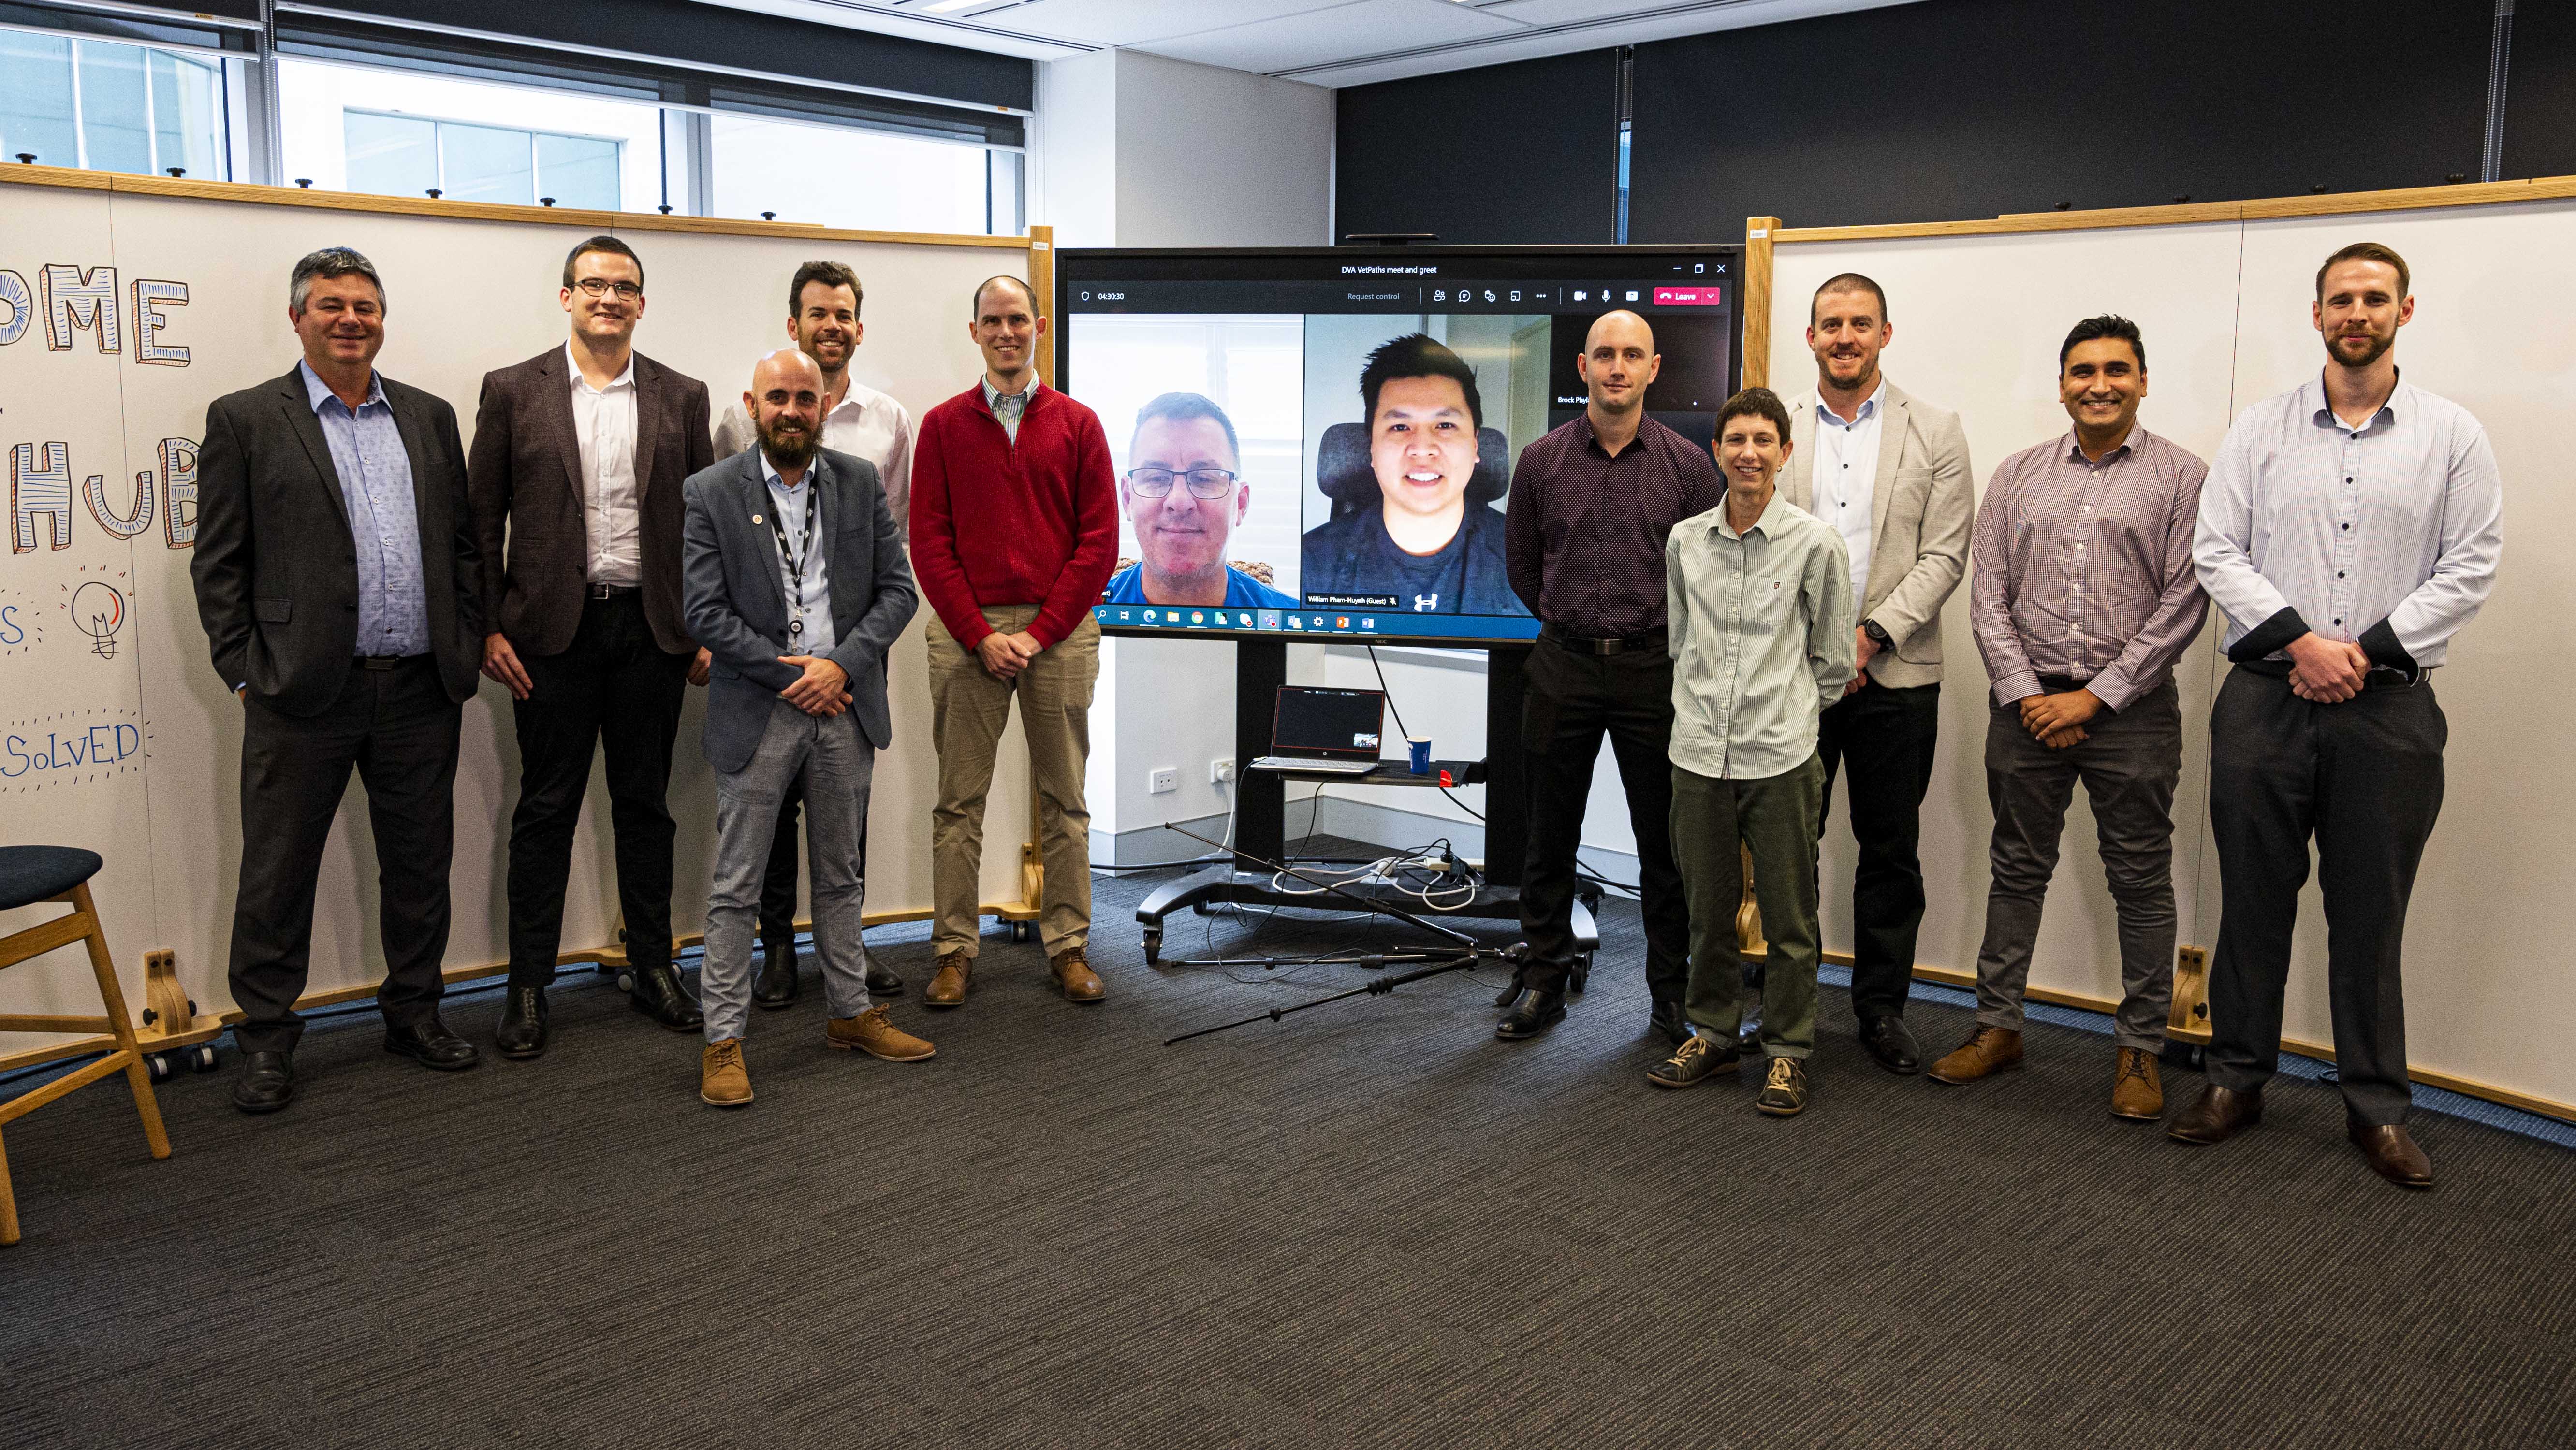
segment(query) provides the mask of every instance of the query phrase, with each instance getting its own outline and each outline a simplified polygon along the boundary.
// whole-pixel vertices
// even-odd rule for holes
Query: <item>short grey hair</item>
[[[1175,391],[1157,396],[1142,407],[1136,416],[1136,431],[1140,433],[1145,425],[1154,421],[1183,422],[1200,419],[1211,419],[1218,423],[1227,439],[1229,451],[1240,466],[1240,445],[1234,425],[1221,407],[1202,394]]]
[[[342,247],[327,247],[308,254],[299,260],[292,271],[290,283],[290,310],[299,314],[305,309],[313,282],[316,278],[334,279],[352,274],[364,276],[377,290],[380,307],[385,304],[385,289],[377,269],[367,257],[352,248]]]

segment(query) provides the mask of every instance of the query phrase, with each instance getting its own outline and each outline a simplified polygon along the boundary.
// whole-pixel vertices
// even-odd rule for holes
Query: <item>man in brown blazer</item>
[[[1826,771],[1824,803],[1829,808],[1835,776],[1844,775],[1857,854],[1854,888],[1852,997],[1861,1044],[1884,1069],[1907,1076],[1923,1070],[1919,1047],[1903,1019],[1926,894],[1918,854],[1919,810],[1933,776],[1942,658],[1940,612],[1965,575],[1976,502],[1968,446],[1957,415],[1911,396],[1883,377],[1879,352],[1893,340],[1886,297],[1870,278],[1846,273],[1827,280],[1813,299],[1807,338],[1817,360],[1817,387],[1787,402],[1794,449],[1777,485],[1783,498],[1835,528],[1846,541],[1859,617],[1855,656],[1862,668],[1842,700],[1825,710],[1819,744]]]
[[[560,301],[572,321],[568,344],[485,376],[467,471],[485,573],[483,672],[511,690],[523,781],[511,828],[508,872],[510,983],[496,1044],[505,1058],[536,1058],[550,1040],[545,990],[555,975],[572,841],[597,748],[604,747],[633,1006],[671,1031],[697,1030],[703,1017],[670,963],[674,825],[665,800],[685,683],[704,684],[709,663],[685,629],[680,585],[684,479],[713,463],[707,387],[633,351],[633,333],[645,309],[643,266],[625,242],[598,235],[576,245],[563,267]]]

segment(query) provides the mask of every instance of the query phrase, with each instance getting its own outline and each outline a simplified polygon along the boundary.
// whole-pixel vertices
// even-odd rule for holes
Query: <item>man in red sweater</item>
[[[1085,777],[1090,706],[1099,663],[1099,629],[1091,613],[1114,567],[1119,520],[1111,459],[1102,427],[1091,409],[1037,381],[1034,350],[1046,327],[1027,284],[1005,275],[987,280],[974,293],[970,331],[987,364],[980,383],[925,414],[915,452],[910,518],[915,574],[934,612],[926,630],[940,780],[932,828],[936,969],[923,1001],[932,1008],[962,1005],[979,942],[982,821],[998,745],[1018,694],[1039,806],[1044,902],[1039,931],[1057,984],[1070,1001],[1098,1002],[1106,990],[1086,961],[1091,898]]]

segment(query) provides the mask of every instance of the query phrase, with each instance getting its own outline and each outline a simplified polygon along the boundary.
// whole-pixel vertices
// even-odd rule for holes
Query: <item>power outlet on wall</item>
[[[1178,776],[1177,767],[1162,767],[1151,771],[1149,778],[1149,792],[1158,794],[1171,792],[1177,789]]]
[[[1210,761],[1210,784],[1224,784],[1232,782],[1236,776],[1234,759],[1230,758],[1221,758]]]

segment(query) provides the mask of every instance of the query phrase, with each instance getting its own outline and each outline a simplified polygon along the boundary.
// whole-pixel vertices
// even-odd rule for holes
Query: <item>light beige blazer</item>
[[[1918,401],[1889,381],[1881,398],[1880,447],[1872,500],[1872,546],[1866,591],[1856,618],[1878,623],[1894,644],[1874,657],[1866,673],[1880,685],[1897,689],[1939,683],[1942,657],[1940,618],[1943,605],[1965,576],[1976,505],[1968,445],[1956,414]],[[1787,402],[1794,448],[1779,480],[1779,489],[1800,509],[1813,512],[1812,463],[1818,398],[1812,389]]]

